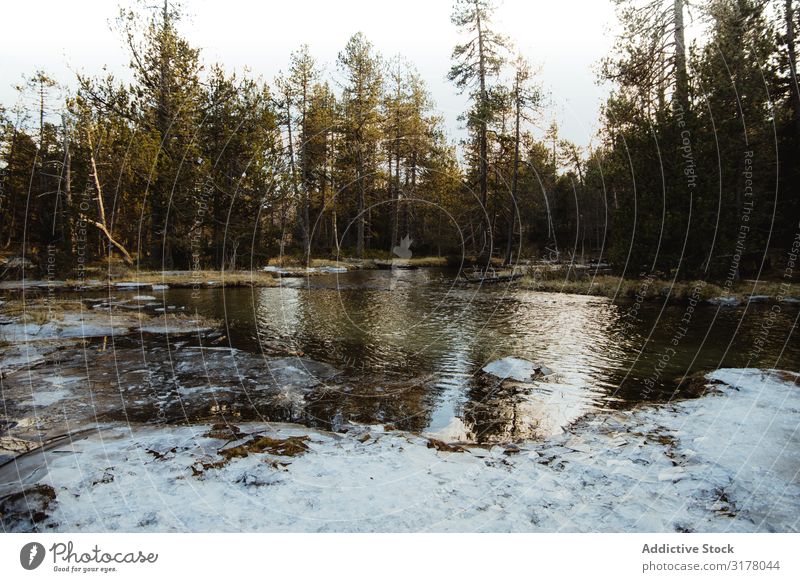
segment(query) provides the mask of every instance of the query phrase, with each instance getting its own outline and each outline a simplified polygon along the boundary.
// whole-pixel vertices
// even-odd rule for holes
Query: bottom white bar
[[[268,580],[366,580],[383,582],[397,580],[498,580],[581,579],[625,581],[630,580],[726,580],[739,579],[766,580],[800,580],[799,534],[315,534],[4,534],[0,536],[0,570],[3,580],[52,580],[77,579],[136,580],[177,576],[190,580],[236,580],[241,576],[254,576]]]

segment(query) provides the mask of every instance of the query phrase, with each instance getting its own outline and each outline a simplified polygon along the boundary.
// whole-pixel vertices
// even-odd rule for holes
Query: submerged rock
[[[277,385],[283,387],[311,388],[340,374],[339,370],[328,364],[303,357],[286,357],[273,359],[268,361],[268,369],[271,380]]]

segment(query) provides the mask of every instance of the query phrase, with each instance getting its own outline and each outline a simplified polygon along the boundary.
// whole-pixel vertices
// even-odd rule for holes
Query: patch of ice
[[[32,400],[34,405],[38,407],[45,407],[50,406],[67,398],[72,393],[68,390],[63,389],[59,390],[46,391],[36,390],[32,393]]]
[[[140,301],[144,302],[155,301],[156,297],[149,295],[137,295],[132,298],[133,301]]]

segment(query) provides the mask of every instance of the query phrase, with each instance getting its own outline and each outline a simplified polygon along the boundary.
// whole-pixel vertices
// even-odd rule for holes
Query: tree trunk
[[[10,221],[9,228],[7,232],[8,236],[2,247],[7,248],[10,246],[13,239],[16,223],[16,219],[17,207],[16,203],[18,197],[12,191],[6,191],[7,199],[10,200]],[[8,162],[6,168],[6,175],[10,184],[14,168],[18,130],[15,126],[12,136],[10,147]]]
[[[304,258],[306,267],[310,266],[311,243],[310,236],[311,232],[310,219],[309,174],[308,169],[308,161],[307,146],[309,139],[308,131],[306,126],[307,106],[307,86],[308,82],[304,76],[302,90],[301,123],[301,175],[303,191],[303,234]]]
[[[364,214],[366,193],[365,192],[365,183],[363,153],[360,148],[364,147],[359,139],[358,146],[359,150],[357,154],[357,179],[358,183],[357,218],[357,231],[356,254],[359,259],[363,258],[364,250],[365,218]]]
[[[512,252],[517,204],[519,155],[521,106],[520,100],[519,87],[517,87],[515,98],[515,131],[514,154],[512,173],[512,186],[511,199],[509,209],[509,217],[506,250],[504,264],[509,265],[512,259]]]
[[[795,129],[797,143],[800,144],[800,84],[798,84],[797,69],[797,63],[794,34],[794,13],[793,0],[785,0],[786,40],[790,73],[790,100],[792,104]]]
[[[167,227],[165,223],[167,216],[165,205],[166,192],[169,188],[169,182],[163,172],[159,172],[150,195],[151,203],[151,222],[150,261],[153,267],[162,267],[171,265],[172,261],[166,239]],[[170,109],[169,104],[169,55],[166,45],[166,33],[170,25],[170,20],[168,6],[168,0],[164,0],[162,11],[162,35],[159,59],[159,82],[156,119],[156,128],[161,139],[161,147],[166,148],[169,142]],[[164,152],[160,152],[158,156],[165,156]]]
[[[674,0],[674,32],[675,54],[675,78],[676,82],[675,93],[675,99],[684,111],[688,111],[688,80],[686,56],[684,19],[683,16],[684,0]]]
[[[488,242],[487,206],[488,188],[488,157],[487,131],[488,97],[486,89],[486,75],[483,32],[478,1],[474,0],[477,17],[477,24],[479,63],[479,88],[480,92],[479,107],[479,145],[480,167],[480,192],[482,211],[480,218],[481,224],[482,248],[485,248]]]
[[[98,204],[99,216],[99,220],[87,219],[87,221],[97,227],[105,236],[108,242],[122,254],[124,260],[127,265],[132,266],[134,262],[132,258],[124,246],[116,240],[108,229],[102,191],[93,150],[91,135],[89,132],[88,137],[88,143],[90,155],[90,161],[91,173],[93,180]]]
[[[64,155],[62,171],[64,179],[64,199],[61,204],[63,209],[62,214],[63,229],[62,242],[62,248],[66,256],[71,256],[73,251],[73,238],[74,234],[72,208],[72,195],[71,182],[72,178],[71,157],[69,137],[66,127],[66,122],[64,122],[64,136],[63,140],[64,144]]]

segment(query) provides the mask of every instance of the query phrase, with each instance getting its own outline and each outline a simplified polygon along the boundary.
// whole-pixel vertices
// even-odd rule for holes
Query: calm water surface
[[[643,401],[663,401],[697,394],[691,382],[680,382],[685,375],[720,367],[770,367],[800,370],[800,343],[789,336],[798,316],[798,308],[784,303],[777,314],[768,303],[736,308],[701,305],[690,312],[687,305],[612,303],[609,299],[527,290],[521,286],[455,287],[452,272],[433,269],[361,271],[302,279],[284,279],[281,288],[205,289],[193,297],[190,289],[172,289],[166,292],[167,303],[181,305],[226,322],[226,344],[248,352],[273,354],[276,348],[301,352],[308,358],[335,366],[343,373],[307,395],[303,418],[290,419],[328,427],[346,421],[384,423],[407,429],[428,431],[449,439],[490,440],[545,436],[589,411],[605,407],[628,407]],[[551,368],[556,374],[531,386],[501,387],[478,373],[487,362],[508,356],[524,358]]]

